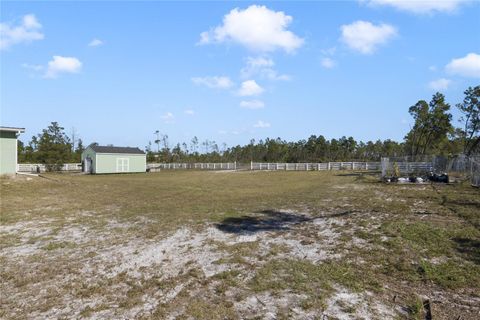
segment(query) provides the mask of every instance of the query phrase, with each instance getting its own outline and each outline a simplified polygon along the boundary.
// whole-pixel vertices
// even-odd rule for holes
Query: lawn
[[[377,176],[365,173],[340,172],[237,172],[163,171],[159,173],[91,176],[76,174],[49,174],[44,177],[0,178],[1,218],[0,234],[1,294],[0,318],[11,319],[50,318],[183,319],[402,319],[425,319],[430,309],[434,319],[478,319],[480,311],[480,191],[466,184],[444,185],[382,184]]]

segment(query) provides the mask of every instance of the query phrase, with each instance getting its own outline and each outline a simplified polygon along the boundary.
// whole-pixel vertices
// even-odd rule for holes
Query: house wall
[[[0,174],[12,174],[16,173],[17,161],[17,136],[15,132],[0,131]]]
[[[142,154],[96,154],[96,160],[95,173],[117,173],[117,159],[128,159],[129,164],[128,167],[128,172],[146,172],[146,155]]]

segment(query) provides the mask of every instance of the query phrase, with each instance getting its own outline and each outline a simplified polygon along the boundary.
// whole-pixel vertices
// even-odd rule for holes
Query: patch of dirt
[[[92,319],[115,318],[131,319],[148,317],[162,306],[167,306],[163,318],[175,318],[187,312],[190,304],[198,296],[208,300],[222,299],[239,318],[278,319],[282,314],[291,319],[316,319],[320,316],[339,319],[393,319],[400,312],[381,295],[353,292],[341,287],[335,287],[332,294],[324,302],[323,314],[319,314],[318,308],[308,309],[302,304],[309,296],[285,290],[279,293],[265,292],[254,292],[248,289],[248,284],[257,270],[273,259],[307,260],[313,264],[319,264],[327,260],[342,260],[352,247],[373,248],[366,240],[353,236],[355,231],[371,232],[381,223],[380,214],[369,218],[369,226],[357,226],[353,217],[363,217],[364,213],[319,215],[315,216],[285,210],[269,211],[196,227],[184,227],[148,240],[132,228],[147,225],[149,221],[143,218],[131,224],[112,220],[97,228],[80,225],[73,220],[55,227],[56,221],[26,222],[0,226],[0,235],[15,237],[11,245],[1,250],[2,272],[2,316],[9,318],[88,318]],[[90,216],[93,212],[83,212],[83,216]]]

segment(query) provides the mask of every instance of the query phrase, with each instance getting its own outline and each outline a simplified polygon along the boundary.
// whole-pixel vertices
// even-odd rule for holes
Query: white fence
[[[21,163],[17,165],[17,172],[34,172],[32,173],[41,172],[45,172],[46,170],[46,165],[44,164],[27,164]],[[64,164],[61,168],[60,171],[81,171],[82,165],[81,167],[81,163],[66,163],[68,164]]]
[[[252,162],[249,164],[238,164],[234,162],[232,163],[148,163],[147,168],[150,172],[154,172],[162,170],[187,169],[208,170],[235,170],[239,169],[250,170],[285,170],[289,171],[332,170],[368,170],[377,171],[381,169],[381,165],[380,162],[339,162],[317,163],[268,163]]]
[[[391,161],[387,158],[382,158],[382,176],[386,176],[393,173],[396,169],[402,175],[407,175],[415,173],[423,174],[435,171],[433,162],[399,162]]]
[[[162,170],[187,169],[208,170],[237,170],[237,162],[232,163],[148,163],[147,168],[150,172],[154,172]]]
[[[336,170],[371,170],[375,171],[380,170],[381,166],[380,162],[339,162],[317,163],[267,163],[251,162],[250,166],[250,170],[275,170],[298,171],[305,171]]]

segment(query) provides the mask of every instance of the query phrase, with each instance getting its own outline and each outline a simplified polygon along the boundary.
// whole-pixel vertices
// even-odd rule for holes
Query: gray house
[[[146,153],[135,147],[100,146],[96,144],[91,144],[82,152],[82,163],[84,172],[97,174],[116,173],[125,173],[146,172]]]
[[[25,128],[7,127],[1,126],[0,129],[0,174],[15,174],[17,171],[17,152],[18,140],[17,138],[19,134],[25,132]]]

